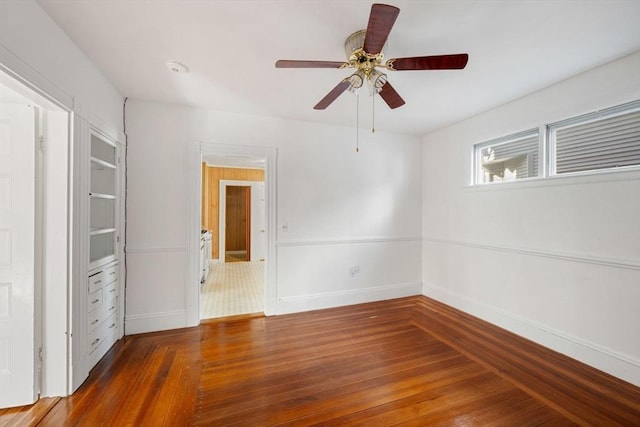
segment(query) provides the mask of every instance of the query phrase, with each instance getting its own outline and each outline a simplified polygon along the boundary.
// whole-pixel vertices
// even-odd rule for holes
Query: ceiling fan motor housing
[[[366,30],[359,30],[348,37],[345,42],[345,53],[348,60],[349,66],[364,71],[367,77],[373,69],[378,66],[384,66],[383,62],[384,55],[382,50],[376,54],[371,54],[364,51],[363,48],[366,34]]]

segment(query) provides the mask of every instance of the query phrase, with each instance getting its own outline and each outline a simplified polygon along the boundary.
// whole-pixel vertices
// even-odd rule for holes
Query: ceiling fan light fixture
[[[455,70],[464,69],[469,58],[467,53],[394,58],[384,61],[384,51],[387,46],[388,38],[400,11],[396,6],[376,3],[372,5],[366,30],[360,30],[353,33],[346,39],[344,46],[347,62],[333,61],[299,60],[277,60],[275,64],[276,68],[331,68],[336,69],[353,68],[357,71],[349,77],[344,78],[322,99],[313,108],[317,110],[324,110],[344,92],[348,91],[357,94],[366,81],[369,92],[372,96],[378,94],[392,110],[402,106],[406,103],[399,94],[387,80],[387,75],[377,68],[393,71],[424,70]]]
[[[359,90],[363,85],[365,80],[366,80],[366,76],[364,72],[361,70],[357,70],[356,72],[349,77],[350,87],[349,85],[348,91],[357,94]]]
[[[370,92],[372,95],[381,91],[383,86],[387,83],[387,75],[384,73],[382,73],[376,69],[372,69],[367,80],[369,84],[370,88]]]

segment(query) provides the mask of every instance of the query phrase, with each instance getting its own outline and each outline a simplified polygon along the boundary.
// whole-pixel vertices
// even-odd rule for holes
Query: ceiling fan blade
[[[467,64],[468,58],[468,54],[462,54],[415,57],[389,59],[385,64],[388,69],[393,70],[434,70],[457,69],[463,69]]]
[[[319,61],[297,60],[278,60],[275,64],[276,69],[277,68],[339,68],[343,67],[349,65],[345,62],[331,61]]]
[[[383,86],[379,94],[392,110],[393,109],[397,108],[405,104],[405,102],[395,90],[391,85],[391,84],[387,82]]]
[[[350,85],[349,79],[344,79],[335,87],[320,101],[316,104],[313,108],[317,110],[324,110],[347,89]]]
[[[364,43],[363,50],[369,54],[376,54],[380,53],[384,45],[400,11],[397,7],[381,4],[373,4],[371,10]]]

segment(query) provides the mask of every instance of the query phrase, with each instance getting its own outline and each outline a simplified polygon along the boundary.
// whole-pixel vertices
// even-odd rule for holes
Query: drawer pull
[[[108,311],[112,311],[115,310],[115,307],[113,306],[109,308]]]
[[[108,274],[113,275],[117,274],[116,273],[115,271],[112,271]]]
[[[102,282],[101,279],[99,279],[95,281],[94,284],[100,284]]]
[[[91,346],[93,346],[97,344],[100,340],[100,338],[96,338],[91,344]]]
[[[99,302],[100,300],[99,299],[95,299],[95,300],[90,303],[93,304],[94,304]]]
[[[90,325],[93,325],[99,322],[99,321],[100,320],[96,319],[90,323],[92,324]]]
[[[115,289],[112,289],[108,292],[112,293],[115,292]]]
[[[109,328],[110,329],[114,328],[116,325],[115,323],[114,323],[110,325]]]

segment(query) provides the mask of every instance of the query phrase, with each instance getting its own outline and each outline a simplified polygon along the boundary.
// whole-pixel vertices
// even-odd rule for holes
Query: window
[[[550,175],[557,175],[620,168],[640,165],[640,101],[597,112],[554,124],[548,126],[550,161]]]
[[[476,184],[495,182],[502,182],[539,176],[539,134],[538,129],[516,134],[475,145],[476,173]]]
[[[629,103],[547,125],[545,135],[535,129],[506,136],[474,145],[474,184],[482,184],[514,181],[528,178],[562,176],[617,170],[640,170],[640,99]],[[547,137],[548,145],[544,145],[543,136]]]

